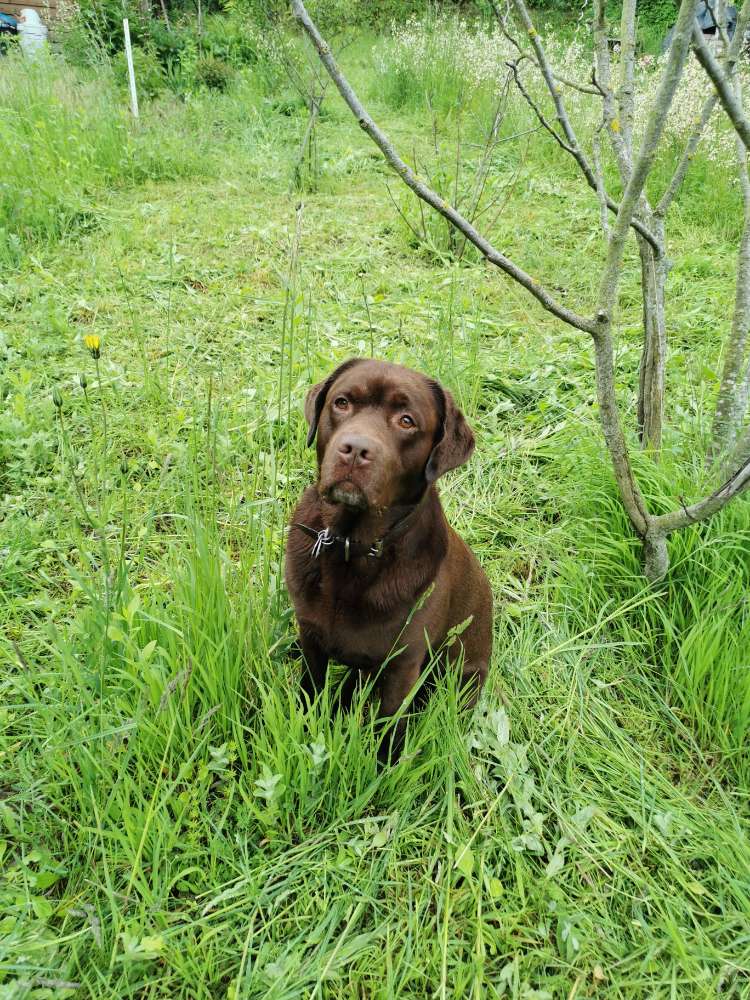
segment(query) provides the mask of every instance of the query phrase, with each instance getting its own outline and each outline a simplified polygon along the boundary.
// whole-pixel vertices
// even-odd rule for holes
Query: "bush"
[[[139,99],[152,99],[164,90],[165,84],[165,74],[162,66],[153,50],[133,46],[133,58],[137,92]],[[125,88],[129,86],[127,63],[125,52],[120,52],[112,61],[115,81],[120,87]]]
[[[234,76],[234,70],[226,61],[211,55],[200,57],[196,65],[196,79],[199,84],[208,88],[222,91],[226,89]]]
[[[505,62],[514,55],[511,45],[493,24],[489,30],[454,15],[429,15],[422,20],[412,19],[394,28],[391,37],[377,47],[375,65],[380,77],[379,84],[383,96],[394,107],[409,106],[424,107],[425,102],[432,108],[448,112],[459,104],[467,105],[479,90],[493,91],[506,71]]]
[[[269,32],[265,32],[246,17],[235,15],[214,15],[206,18],[200,41],[201,50],[236,67],[252,66],[264,60],[269,40],[268,36]]]
[[[348,28],[360,28],[365,25],[382,27],[394,21],[401,22],[413,16],[423,15],[428,4],[421,0],[379,0],[378,4],[367,0],[308,0],[306,6],[311,16],[324,34],[334,34]],[[260,25],[288,20],[290,13],[288,0],[228,0],[225,7],[232,11],[241,11],[249,16]],[[455,9],[462,5],[460,0],[442,0],[440,7]]]

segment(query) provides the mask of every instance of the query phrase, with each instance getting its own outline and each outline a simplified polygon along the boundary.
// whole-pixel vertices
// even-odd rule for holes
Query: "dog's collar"
[[[292,526],[302,531],[310,537],[316,539],[310,551],[313,558],[318,558],[324,550],[335,547],[343,552],[345,562],[349,562],[353,558],[365,557],[372,558],[381,558],[385,547],[404,534],[421,506],[421,500],[405,515],[401,518],[380,538],[373,543],[361,542],[350,537],[332,534],[329,528],[315,529],[301,523],[293,522]]]

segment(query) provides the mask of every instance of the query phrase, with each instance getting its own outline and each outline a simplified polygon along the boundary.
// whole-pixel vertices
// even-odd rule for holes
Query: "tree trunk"
[[[735,303],[732,326],[726,349],[724,364],[712,429],[712,436],[707,458],[709,462],[727,460],[734,450],[746,414],[748,402],[748,375],[747,344],[750,327],[750,180],[748,176],[747,153],[741,141],[737,138],[737,152],[745,214],[743,230],[738,255]]]
[[[643,347],[640,364],[637,418],[640,439],[643,447],[657,455],[661,446],[664,404],[666,353],[665,297],[664,293],[667,274],[667,269],[664,257],[656,254],[652,246],[641,237],[637,236],[640,256],[643,312]]]
[[[663,532],[656,530],[650,530],[643,540],[644,574],[650,582],[657,583],[664,578],[669,568],[670,562],[666,536]]]
[[[750,461],[750,427],[747,427],[740,435],[736,443],[731,462],[732,467],[736,468],[740,468]]]

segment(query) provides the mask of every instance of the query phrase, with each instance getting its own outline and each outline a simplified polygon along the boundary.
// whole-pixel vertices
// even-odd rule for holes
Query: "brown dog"
[[[461,658],[462,683],[471,685],[470,702],[474,702],[487,674],[492,638],[492,601],[489,583],[474,555],[445,519],[435,483],[442,474],[465,463],[474,451],[474,436],[450,394],[435,381],[404,367],[372,360],[351,359],[309,391],[304,409],[309,426],[308,446],[317,438],[318,482],[305,491],[293,514],[286,554],[286,582],[295,607],[304,661],[302,685],[309,697],[323,686],[329,657],[353,669],[341,695],[349,701],[360,672],[379,671],[380,715],[394,715],[417,681],[430,655],[442,647],[452,627],[471,622],[443,652],[451,659]],[[397,725],[392,747],[397,753],[403,737],[404,719]],[[431,584],[435,584],[422,607],[409,619],[417,603]]]

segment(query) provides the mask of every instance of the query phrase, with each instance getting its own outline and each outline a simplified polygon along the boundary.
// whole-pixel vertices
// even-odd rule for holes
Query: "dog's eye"
[[[407,414],[403,414],[399,419],[399,425],[404,428],[408,429],[412,428],[416,426],[414,421],[412,417]]]
[[[337,397],[334,401],[334,407],[338,410],[343,411],[347,409],[349,405],[349,402],[347,398],[342,396],[343,397]]]

